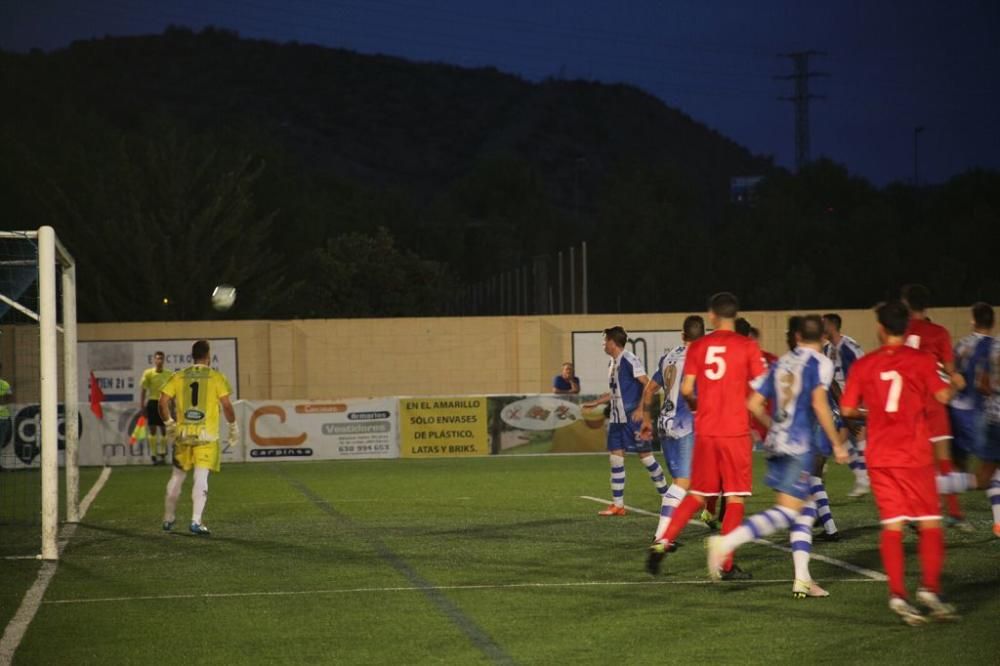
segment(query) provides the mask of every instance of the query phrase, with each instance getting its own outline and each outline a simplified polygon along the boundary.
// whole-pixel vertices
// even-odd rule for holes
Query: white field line
[[[865,576],[874,581],[884,582],[888,579],[884,574],[862,567],[857,566],[845,561],[815,553],[811,553],[810,558]],[[791,548],[762,539],[755,539],[755,543],[788,553],[792,552]],[[626,505],[628,511],[639,514],[659,518],[658,514]],[[580,496],[580,498],[607,505],[613,504],[605,499],[588,496]],[[708,528],[703,522],[693,520],[690,522]]]
[[[17,611],[7,625],[0,641],[0,666],[9,666],[12,662],[14,654],[42,602],[46,590],[58,568],[58,560],[43,562],[35,581],[26,593]],[[104,486],[111,473],[111,467],[104,467],[100,476],[81,503],[79,513],[82,520],[93,501]],[[57,547],[57,551],[60,556],[78,527],[77,523],[63,525]]]
[[[103,603],[115,603],[133,601],[149,601],[203,599],[218,599],[252,597],[279,597],[371,593],[423,592],[427,590],[456,591],[555,588],[614,587],[635,586],[690,585],[696,586],[716,584],[708,579],[694,580],[603,581],[589,581],[550,583],[528,583],[422,586],[370,587],[339,589],[284,591],[254,591],[244,592],[155,595],[120,597],[65,599],[44,601],[44,604],[57,605]],[[751,584],[764,585],[793,583],[792,579],[740,581],[740,584]],[[837,579],[837,582],[864,583],[875,582],[868,578]]]

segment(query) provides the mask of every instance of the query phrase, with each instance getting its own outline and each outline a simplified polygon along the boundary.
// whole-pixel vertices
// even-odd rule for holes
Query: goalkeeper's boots
[[[817,598],[828,597],[829,593],[813,581],[805,581],[796,579],[793,584],[793,598],[798,599],[804,599],[810,597]]]
[[[171,520],[167,521],[165,520],[162,524],[162,529],[166,532],[170,532],[173,528],[175,521]]]
[[[659,574],[662,561],[671,550],[667,543],[658,540],[649,546],[646,563],[646,569],[649,574],[654,576]]]
[[[710,513],[707,509],[702,511],[699,517],[702,522],[712,531],[718,531],[719,527],[719,522],[715,518],[711,512]]]
[[[192,534],[200,536],[206,536],[210,535],[210,530],[205,526],[201,524],[192,522],[190,525],[189,529]]]
[[[627,512],[624,506],[619,506],[614,504],[610,504],[607,508],[603,510],[598,512],[598,515],[603,516],[625,516]]]

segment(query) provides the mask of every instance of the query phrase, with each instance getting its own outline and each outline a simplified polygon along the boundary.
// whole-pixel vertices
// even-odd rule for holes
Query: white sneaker
[[[905,599],[898,597],[892,597],[889,602],[889,608],[903,619],[904,623],[910,626],[920,626],[927,623],[928,619],[916,608],[908,603]]]
[[[852,489],[846,496],[850,498],[858,498],[866,495],[870,493],[870,482],[858,480]]]
[[[814,581],[804,581],[796,579],[793,584],[793,598],[802,599],[809,597],[816,598],[829,597],[829,592],[822,588]]]
[[[943,602],[937,594],[924,588],[919,588],[916,594],[917,601],[928,609],[930,617],[938,621],[957,621],[960,617],[954,605]]]
[[[707,566],[709,575],[712,580],[719,581],[722,577],[722,567],[728,554],[725,550],[723,544],[723,537],[717,535],[708,537],[706,541],[707,553]]]

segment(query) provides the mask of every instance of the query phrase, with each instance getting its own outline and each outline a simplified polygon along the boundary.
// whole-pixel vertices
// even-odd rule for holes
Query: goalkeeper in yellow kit
[[[211,356],[209,344],[206,340],[198,340],[192,347],[193,366],[175,372],[161,390],[159,408],[168,436],[174,436],[173,471],[166,490],[163,531],[171,531],[174,525],[176,504],[188,471],[194,468],[194,482],[192,490],[193,509],[190,530],[194,535],[207,535],[211,532],[202,523],[202,516],[207,500],[209,471],[218,472],[220,468],[219,417],[220,407],[229,425],[228,437],[230,445],[234,445],[238,436],[238,427],[235,421],[235,412],[229,397],[231,392],[229,382],[223,374],[209,366]],[[174,402],[177,420],[170,417],[170,400]]]

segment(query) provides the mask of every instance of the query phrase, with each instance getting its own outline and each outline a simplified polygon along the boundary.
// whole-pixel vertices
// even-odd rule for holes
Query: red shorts
[[[927,419],[927,425],[930,441],[936,441],[953,438],[950,421],[946,406],[935,400],[929,401],[926,409]]]
[[[912,521],[941,519],[934,466],[922,467],[902,467],[868,468],[869,477],[880,519],[883,524],[905,520]]]
[[[703,496],[717,495],[720,491],[726,496],[751,496],[752,478],[751,441],[749,435],[729,437],[700,436],[696,430],[692,464],[690,493]]]

